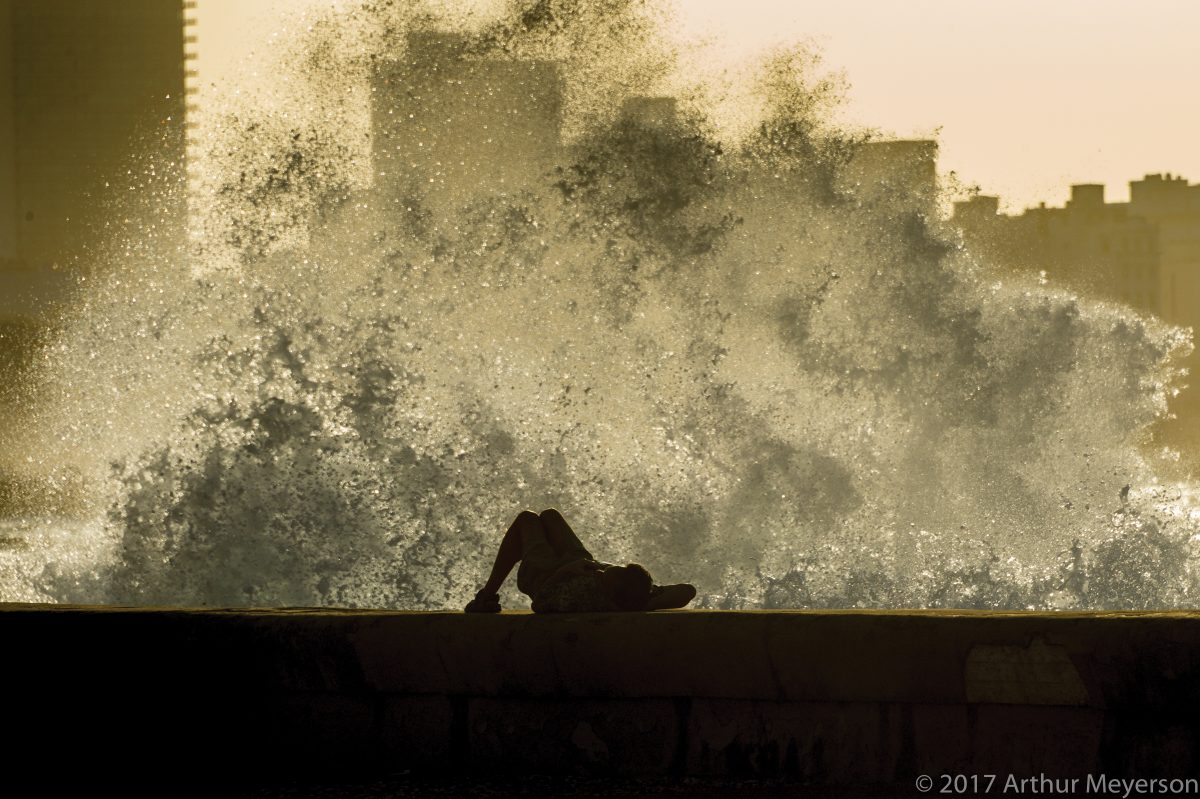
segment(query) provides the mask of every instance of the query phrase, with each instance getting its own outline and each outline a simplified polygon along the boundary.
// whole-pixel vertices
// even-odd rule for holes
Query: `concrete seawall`
[[[645,614],[495,615],[317,610],[189,610],[0,605],[8,762],[18,767],[49,745],[67,762],[99,769],[136,762],[142,774],[184,775],[197,784],[245,769],[266,781],[285,775],[381,774],[406,769],[439,773],[528,771],[607,775],[777,777],[830,786],[912,786],[916,775],[973,774],[1185,778],[1200,773],[1200,613],[762,612],[669,611]]]

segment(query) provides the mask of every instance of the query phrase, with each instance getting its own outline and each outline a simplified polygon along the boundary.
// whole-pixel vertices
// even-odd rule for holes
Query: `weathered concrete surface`
[[[544,616],[308,610],[189,610],[0,605],[7,763],[28,762],[48,745],[74,764],[126,764],[118,773],[167,774],[201,784],[244,769],[269,782],[281,774],[385,773],[397,770],[514,772],[781,777],[825,785],[911,786],[917,774],[1105,775],[1180,778],[1200,774],[1200,613],[1055,614],[964,612],[673,612]]]

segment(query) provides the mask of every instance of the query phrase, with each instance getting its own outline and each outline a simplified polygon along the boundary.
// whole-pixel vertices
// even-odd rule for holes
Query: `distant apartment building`
[[[677,99],[669,96],[633,96],[625,99],[622,103],[619,114],[621,119],[625,122],[647,128],[671,128],[679,123],[679,115]]]
[[[376,186],[389,192],[397,202],[418,198],[430,210],[444,210],[458,201],[483,194],[515,192],[531,177],[553,167],[559,151],[563,87],[558,65],[550,61],[508,60],[472,54],[469,39],[453,33],[419,32],[409,35],[404,57],[377,67],[372,81],[373,166]]]
[[[1200,319],[1200,185],[1189,185],[1185,178],[1169,175],[1150,175],[1130,183],[1131,199],[1126,203],[1106,203],[1102,185],[1084,184],[1071,186],[1071,198],[1063,208],[1033,207],[1016,216],[998,214],[998,198],[982,195],[955,204],[952,222],[960,228],[969,244],[998,267],[1019,272],[1045,272],[1048,278],[1060,285],[1098,297],[1121,302],[1179,324],[1196,324]]]
[[[403,56],[377,66],[372,78],[372,118],[374,184],[395,202],[419,198],[424,205],[445,211],[464,199],[519,189],[523,183],[554,168],[571,149],[561,139],[564,83],[559,65],[552,61],[506,59],[475,51],[470,37],[436,30],[409,33]],[[858,147],[842,175],[838,188],[871,201],[896,200],[933,212],[937,195],[937,142],[926,140],[868,142]],[[623,101],[618,113],[619,119],[649,128],[668,128],[679,123],[677,98],[666,96],[630,96]],[[771,174],[771,187],[757,187],[769,195],[793,196],[796,189],[788,175]],[[755,174],[752,181],[759,184],[764,176]]]
[[[866,200],[898,202],[904,206],[932,214],[936,207],[938,187],[937,180],[937,142],[932,140],[884,140],[864,143],[857,148],[843,172],[840,187]]]
[[[180,165],[185,159],[185,15],[196,3],[179,0],[0,0],[0,321],[36,318],[45,302],[58,297],[73,269],[89,268],[106,238],[105,225],[118,187],[125,187],[136,157],[152,147]]]
[[[1021,273],[1044,272],[1051,283],[1095,297],[1121,303],[1200,332],[1200,186],[1175,175],[1152,174],[1131,182],[1129,203],[1105,203],[1103,185],[1084,184],[1071,186],[1071,198],[1063,208],[1032,207],[1019,215],[998,214],[998,197],[979,196],[955,204],[952,222],[960,228],[968,245],[1000,269]],[[1185,365],[1189,368],[1191,387],[1172,405],[1180,420],[1172,426],[1173,440],[1200,454],[1200,353],[1194,353]]]

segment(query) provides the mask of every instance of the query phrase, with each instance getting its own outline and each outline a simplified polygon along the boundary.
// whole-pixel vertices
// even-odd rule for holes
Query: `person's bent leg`
[[[530,527],[541,528],[541,522],[537,514],[527,510],[519,514],[507,530],[498,549],[489,578],[466,608],[467,612],[499,612],[499,601],[498,592],[512,570],[523,557],[523,541]]]
[[[555,550],[560,556],[576,555],[580,557],[594,558],[569,525],[559,511],[555,509],[546,509],[539,516],[547,539]]]
[[[523,556],[523,528],[531,526],[541,526],[541,521],[537,513],[527,510],[521,512],[506,531],[499,548],[490,576],[480,593],[496,594],[509,574]]]

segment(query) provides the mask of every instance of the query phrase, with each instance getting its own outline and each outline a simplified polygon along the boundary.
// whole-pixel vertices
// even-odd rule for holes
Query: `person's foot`
[[[647,605],[647,610],[675,609],[684,607],[694,599],[697,593],[696,589],[693,585],[684,583],[662,586],[655,586]]]
[[[501,608],[498,594],[486,594],[481,591],[476,594],[475,598],[468,603],[464,610],[466,613],[496,613],[500,612]]]

